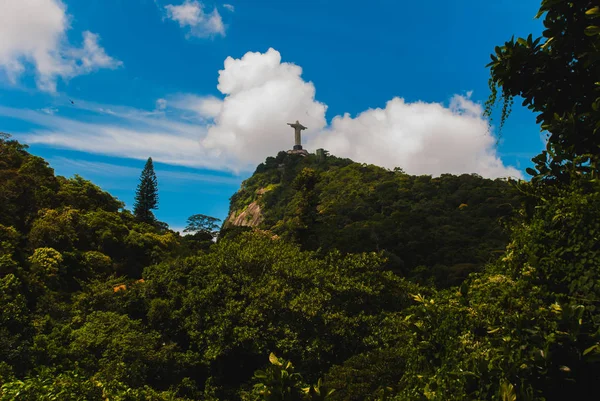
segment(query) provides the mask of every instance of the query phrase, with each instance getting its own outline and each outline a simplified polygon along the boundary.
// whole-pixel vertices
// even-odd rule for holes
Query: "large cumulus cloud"
[[[518,170],[505,166],[497,155],[494,146],[496,141],[482,115],[482,107],[470,100],[470,95],[455,95],[448,104],[419,102],[407,103],[401,98],[390,99],[384,109],[368,109],[354,118],[349,115],[337,116],[327,125],[325,117],[327,106],[315,99],[315,86],[301,77],[302,70],[299,66],[281,61],[281,54],[272,48],[265,53],[248,53],[239,59],[227,58],[224,69],[220,71],[218,88],[225,98],[219,103],[212,96],[198,100],[199,110],[213,110],[212,114],[204,112],[204,116],[212,118],[213,122],[201,144],[215,157],[225,157],[232,163],[257,163],[266,156],[290,147],[292,135],[285,123],[299,119],[309,129],[303,132],[307,148],[312,150],[322,147],[336,155],[391,168],[399,166],[411,174],[476,173],[489,177],[520,176]]]
[[[121,62],[107,55],[104,49],[100,46],[98,35],[88,31],[82,33],[83,38],[81,47],[73,46],[68,42],[66,33],[70,28],[70,17],[67,13],[65,4],[60,0],[1,0],[0,5],[0,72],[4,72],[10,82],[16,83],[19,77],[25,72],[27,67],[32,66],[35,72],[35,77],[39,88],[45,91],[55,92],[58,78],[67,79],[103,68],[113,69],[122,66]]]
[[[316,99],[314,83],[304,80],[300,66],[282,61],[280,53],[272,48],[264,53],[250,52],[237,59],[228,56],[219,75],[217,88],[222,95],[172,94],[159,99],[155,111],[121,110],[113,106],[94,106],[87,109],[107,113],[113,120],[105,124],[74,122],[70,124],[64,119],[42,113],[25,112],[0,108],[0,113],[31,120],[47,128],[28,133],[28,141],[98,153],[140,158],[151,156],[157,161],[176,164],[239,172],[250,171],[267,157],[293,146],[293,131],[285,124],[298,120],[308,128],[303,134],[305,146],[310,152],[321,147],[340,157],[347,157],[359,162],[376,164],[389,168],[400,167],[410,174],[475,173],[491,178],[522,175],[515,168],[505,165],[496,153],[495,139],[482,115],[482,107],[471,99],[470,93],[454,96],[443,103],[407,102],[399,97],[389,100],[384,108],[369,109],[355,116],[345,115],[333,117],[328,125],[326,118],[327,106]]]

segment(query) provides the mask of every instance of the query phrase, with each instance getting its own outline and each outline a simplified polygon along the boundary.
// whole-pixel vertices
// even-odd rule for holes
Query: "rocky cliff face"
[[[230,209],[230,213],[225,222],[224,228],[228,228],[233,226],[252,227],[258,227],[264,220],[260,202],[262,195],[271,190],[273,186],[268,187],[264,187],[257,189],[254,193],[253,200],[244,207],[242,208],[234,208]]]
[[[256,227],[263,221],[263,217],[261,211],[260,205],[255,201],[250,203],[246,209],[240,212],[235,210],[231,212],[225,223],[225,227],[234,226],[241,226]]]
[[[302,168],[313,166],[317,161],[316,156],[303,150],[301,155],[297,152],[279,152],[277,157],[269,157],[259,165],[253,175],[243,182],[241,187],[232,197],[228,216],[223,225],[224,229],[235,227],[260,227],[268,222],[272,225],[283,217],[285,207],[295,192],[290,184]]]

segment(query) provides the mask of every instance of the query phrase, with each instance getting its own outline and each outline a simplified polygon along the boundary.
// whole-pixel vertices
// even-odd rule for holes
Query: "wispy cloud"
[[[45,107],[47,108],[43,108],[39,110],[49,115],[54,115],[58,110],[57,108],[53,107]]]
[[[216,160],[204,157],[206,152],[202,149],[199,141],[205,133],[205,127],[188,124],[163,118],[151,118],[142,113],[129,113],[115,112],[108,108],[101,111],[113,117],[109,122],[101,123],[81,122],[76,120],[29,110],[10,108],[0,106],[0,115],[31,122],[41,127],[20,135],[28,143],[49,145],[57,148],[70,149],[92,153],[131,158],[144,160],[151,156],[157,161],[169,164],[196,167],[215,167]],[[219,169],[228,169],[222,164]]]
[[[189,94],[181,94],[173,96],[170,100],[170,104],[174,107],[180,110],[192,111],[194,115],[202,120],[208,120],[213,119],[220,114],[223,106],[223,100],[220,99],[214,96],[200,96]]]
[[[160,111],[165,110],[167,106],[167,102],[165,99],[161,98],[156,100],[156,110]]]
[[[235,11],[235,7],[233,5],[229,4],[223,4],[223,7],[230,11],[230,12],[234,12]]]
[[[79,159],[73,159],[62,157],[55,157],[49,160],[53,166],[55,164],[64,167],[76,168],[80,173],[91,173],[108,177],[123,178],[127,177],[132,178],[140,177],[141,169],[133,167],[109,163],[91,161]],[[165,170],[160,168],[154,168],[159,180],[180,181],[191,182],[189,181],[227,185],[239,185],[240,179],[235,177],[205,174],[190,172]]]
[[[298,119],[308,128],[301,136],[308,149],[325,148],[335,155],[390,168],[401,167],[410,174],[475,173],[491,178],[511,176],[520,178],[521,174],[516,168],[504,164],[495,146],[496,140],[482,115],[482,106],[470,99],[470,94],[453,96],[447,103],[408,102],[398,96],[389,100],[384,108],[368,109],[353,117],[348,114],[335,116],[329,125],[325,117],[327,106],[315,99],[315,85],[302,79],[302,68],[294,64],[282,62],[280,53],[270,48],[266,53],[248,53],[238,59],[228,57],[219,73],[217,89],[222,93],[222,97],[182,94],[166,96],[158,101],[156,110],[150,111],[121,106],[105,105],[76,100],[75,110],[92,117],[85,122],[29,110],[0,107],[0,115],[28,121],[40,127],[32,129],[22,137],[29,142],[93,153],[144,160],[151,155],[155,161],[169,164],[236,172],[249,172],[267,157],[290,148],[293,143],[293,133],[285,124]]]
[[[188,30],[188,36],[191,36],[203,38],[218,35],[225,36],[225,26],[216,6],[210,14],[205,11],[205,5],[197,0],[185,0],[185,2],[179,5],[170,4],[165,6],[168,18],[178,23],[180,27]]]
[[[53,166],[59,166],[62,168],[67,167],[70,169],[75,167],[80,175],[88,173],[118,178],[133,177],[140,174],[140,169],[131,167],[108,163],[87,161],[88,160],[75,159],[63,157],[54,157],[49,159],[50,164]]]

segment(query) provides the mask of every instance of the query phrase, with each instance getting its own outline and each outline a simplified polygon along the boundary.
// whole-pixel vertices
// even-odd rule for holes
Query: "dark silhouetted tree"
[[[521,98],[524,105],[537,114],[537,122],[547,134],[547,148],[532,160],[536,168],[526,168],[533,182],[546,181],[567,182],[576,170],[578,174],[589,174],[596,177],[600,169],[600,136],[598,132],[600,128],[600,83],[600,10],[598,0],[543,0],[537,18],[544,16],[544,30],[541,37],[513,38],[502,46],[496,47],[489,66],[491,73],[490,83],[491,95],[487,103],[486,114],[491,115],[493,106],[502,98],[501,126],[510,114],[513,98]]]
[[[216,235],[216,233],[220,227],[217,223],[221,221],[220,219],[200,214],[189,216],[187,220],[187,225],[183,232],[188,232],[197,233],[199,232],[209,234],[212,236]]]
[[[134,213],[137,219],[144,222],[152,223],[156,220],[151,210],[158,208],[158,185],[156,175],[154,171],[152,158],[149,158],[141,174],[140,180],[136,192],[134,208]]]

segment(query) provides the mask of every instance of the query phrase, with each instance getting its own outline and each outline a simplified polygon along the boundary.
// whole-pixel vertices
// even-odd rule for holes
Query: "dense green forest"
[[[491,180],[472,174],[458,176],[444,174],[439,177],[407,175],[398,168],[392,171],[372,165],[364,165],[330,155],[319,158],[315,154],[307,157],[281,152],[275,157],[269,157],[242,186],[232,198],[230,216],[225,224],[224,237],[240,231],[239,225],[253,226],[270,231],[283,239],[300,244],[303,250],[318,251],[323,254],[335,249],[344,253],[383,252],[388,260],[387,266],[399,275],[427,284],[445,287],[459,284],[470,272],[477,271],[504,251],[509,237],[503,227],[520,206],[518,191],[504,179]]]
[[[145,166],[133,214],[122,203],[82,177],[59,178],[44,160],[29,153],[26,146],[6,135],[0,136],[0,400],[341,400],[555,400],[596,398],[600,374],[600,166],[600,51],[600,8],[595,1],[543,0],[539,16],[544,22],[543,38],[515,38],[496,48],[491,61],[489,115],[500,102],[502,126],[516,97],[534,112],[548,136],[547,149],[533,159],[529,181],[488,180],[475,175],[410,176],[398,168],[392,171],[326,155],[302,157],[283,153],[267,159],[231,198],[231,213],[214,243],[216,220],[202,214],[189,217],[191,235],[181,236],[153,217],[157,202],[151,159]]]

